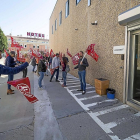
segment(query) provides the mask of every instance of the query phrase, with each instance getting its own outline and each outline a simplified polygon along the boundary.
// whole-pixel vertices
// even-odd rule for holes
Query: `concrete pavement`
[[[123,104],[117,100],[109,100],[104,96],[100,96],[95,92],[95,88],[88,84],[87,85],[87,92],[85,95],[81,95],[81,93],[76,91],[80,86],[79,79],[69,74],[68,73],[67,84],[68,85],[65,89],[61,87],[62,81],[60,80],[60,83],[56,82],[54,78],[52,82],[49,82],[50,76],[45,76],[43,80],[44,89],[39,91],[37,82],[39,78],[31,72],[31,65],[28,68],[28,75],[30,79],[32,92],[39,100],[39,102],[32,104],[29,103],[22,94],[15,90],[15,95],[6,95],[6,84],[4,80],[6,81],[6,77],[1,78],[2,83],[0,86],[0,97],[2,98],[0,101],[0,140],[64,140],[126,140],[140,140],[140,113],[127,105]],[[22,76],[22,72],[15,76],[15,79]],[[61,71],[60,73],[60,78],[61,80]]]

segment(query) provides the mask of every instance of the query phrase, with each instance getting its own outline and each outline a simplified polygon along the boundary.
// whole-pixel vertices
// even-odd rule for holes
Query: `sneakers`
[[[14,92],[10,89],[8,90],[7,91],[7,95],[14,94]]]
[[[39,90],[43,90],[43,87],[39,87]]]
[[[58,80],[56,80],[56,82],[61,82]]]
[[[66,85],[62,84],[62,87],[68,87]]]
[[[82,94],[83,95],[87,92],[85,91],[83,91]]]
[[[51,78],[50,81],[51,82],[52,82]]]

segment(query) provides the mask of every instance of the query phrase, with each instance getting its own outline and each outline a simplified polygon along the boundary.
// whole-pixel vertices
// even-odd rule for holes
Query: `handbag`
[[[69,65],[66,65],[66,67],[65,71],[68,73],[70,70],[70,69]]]

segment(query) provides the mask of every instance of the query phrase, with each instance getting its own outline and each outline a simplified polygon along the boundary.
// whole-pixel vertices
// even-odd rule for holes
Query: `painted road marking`
[[[94,90],[93,91],[89,91],[85,93],[87,94],[92,93],[96,93],[96,91]],[[83,94],[81,93],[83,92],[74,94],[75,96]]]
[[[108,126],[110,129],[114,127],[115,127],[122,122],[124,122],[122,123],[129,121],[127,120],[132,120],[134,116],[135,117],[139,117],[140,116],[140,112],[137,113],[132,115],[127,118],[122,118],[120,119],[116,122],[112,122],[105,124],[107,128]],[[135,119],[135,118],[134,117],[134,119]]]
[[[66,86],[69,88],[73,87],[82,86],[80,85],[77,85],[73,86]],[[91,86],[88,84],[86,84],[86,86]]]
[[[72,89],[74,90],[69,90],[72,91],[77,91],[79,89]],[[85,89],[90,89],[94,87],[88,87]]]
[[[82,101],[85,100],[96,98],[101,97],[99,95],[95,95],[95,96],[88,97],[80,98],[78,99]]]
[[[133,135],[123,140],[134,140],[132,139],[136,140],[140,140],[140,133]]]
[[[123,105],[119,106],[108,109],[94,113],[95,116],[97,116],[109,113],[115,111],[129,107],[128,105]]]

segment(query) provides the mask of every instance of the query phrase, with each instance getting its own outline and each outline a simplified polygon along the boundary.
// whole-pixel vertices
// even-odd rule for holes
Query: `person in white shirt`
[[[50,79],[50,83],[51,82],[54,76],[54,75],[56,71],[56,82],[59,82],[58,78],[59,76],[59,67],[60,63],[59,54],[57,52],[56,55],[53,59],[52,62],[52,69],[54,69],[54,71]]]

